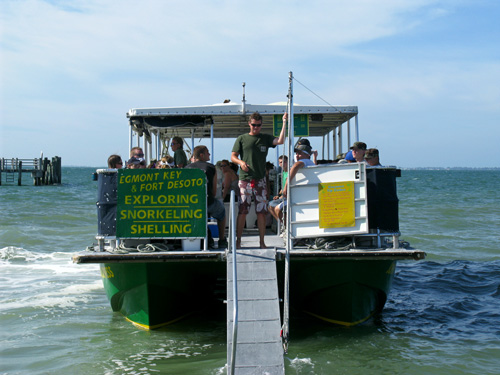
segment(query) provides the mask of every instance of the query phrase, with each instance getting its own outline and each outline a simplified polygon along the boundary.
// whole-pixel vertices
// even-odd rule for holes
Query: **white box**
[[[201,251],[201,240],[199,239],[183,239],[182,242],[182,250],[185,251]]]

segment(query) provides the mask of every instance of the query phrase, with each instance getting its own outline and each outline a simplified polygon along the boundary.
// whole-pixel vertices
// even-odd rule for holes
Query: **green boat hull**
[[[169,262],[167,263],[109,263],[101,264],[101,273],[105,290],[113,310],[121,313],[134,324],[146,329],[154,329],[174,322],[190,314],[205,309],[214,302],[221,304],[222,300],[220,286],[225,293],[225,282],[226,264],[222,262]],[[224,277],[221,283],[220,277]]]
[[[295,310],[306,313],[327,322],[346,326],[350,326],[362,323],[383,309],[392,284],[397,261],[391,260],[355,260],[309,259],[292,261],[290,275],[290,304]]]
[[[197,262],[132,263],[101,263],[101,272],[105,289],[113,311],[119,311],[129,320],[136,325],[146,329],[154,329],[174,322],[190,314],[219,305],[224,312],[222,301],[225,299],[226,262]],[[293,311],[305,313],[330,323],[352,326],[363,322],[382,310],[391,286],[396,264],[395,260],[340,260],[321,258],[323,259],[293,259],[290,268],[290,304]],[[283,290],[283,260],[277,263],[280,290]]]

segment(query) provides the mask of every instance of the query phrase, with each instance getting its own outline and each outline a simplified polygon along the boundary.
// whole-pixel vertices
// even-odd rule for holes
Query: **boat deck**
[[[171,251],[139,252],[131,252],[127,253],[88,251],[78,253],[73,256],[74,263],[122,263],[184,261],[226,261],[227,255],[227,250],[217,250],[199,251],[202,249],[194,251],[183,251],[179,250]],[[380,259],[403,260],[419,260],[424,259],[426,254],[422,250],[400,248],[398,249],[388,248],[386,249],[360,248],[348,250],[314,250],[305,245],[296,245],[290,253],[290,258],[324,258],[347,259]],[[276,260],[283,260],[286,252],[283,238],[269,231],[265,239],[267,247],[275,250]],[[246,230],[242,240],[242,249],[257,249],[259,242],[257,230]]]

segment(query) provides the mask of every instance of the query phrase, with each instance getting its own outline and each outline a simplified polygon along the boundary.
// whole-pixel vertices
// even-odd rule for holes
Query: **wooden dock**
[[[236,257],[237,263],[237,290],[238,308],[236,352],[234,369],[236,374],[284,374],[284,353],[280,333],[281,329],[278,291],[275,258],[276,258],[275,249],[246,249],[237,251]],[[233,345],[233,273],[232,266],[233,254],[229,252],[227,262],[227,335],[228,375],[231,368],[231,357]]]
[[[60,184],[61,182],[61,157],[56,156],[51,159],[45,158],[22,159],[16,158],[0,158],[0,186],[2,183],[2,176],[5,176],[5,183],[15,183],[17,178],[17,185],[22,186],[22,173],[31,173],[31,177],[33,178],[33,186]]]

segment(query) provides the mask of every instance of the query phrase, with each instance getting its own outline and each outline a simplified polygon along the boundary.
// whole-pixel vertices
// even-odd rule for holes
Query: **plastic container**
[[[201,251],[201,240],[199,239],[183,239],[182,242],[182,250],[185,251]]]
[[[210,231],[213,238],[218,238],[219,236],[219,232],[217,223],[216,221],[214,222],[208,222],[208,227]]]

